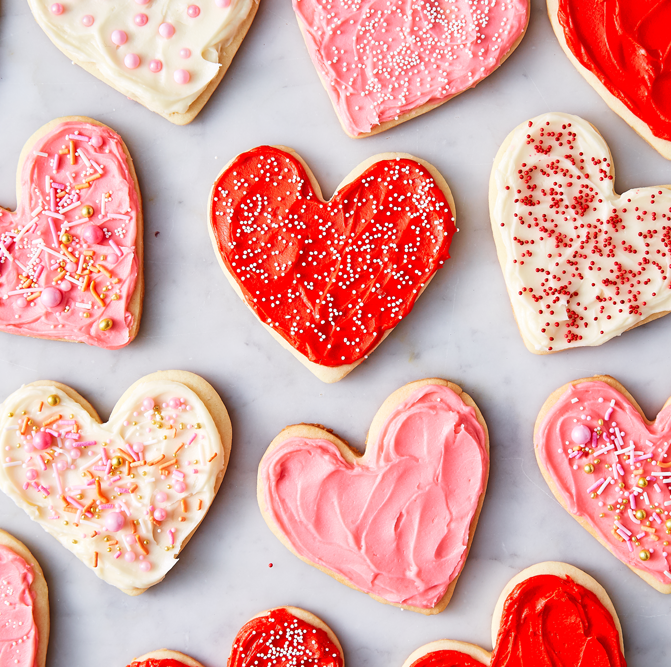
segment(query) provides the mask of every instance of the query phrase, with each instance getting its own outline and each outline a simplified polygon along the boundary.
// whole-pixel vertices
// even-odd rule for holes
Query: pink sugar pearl
[[[225,8],[224,9],[229,7],[231,3],[231,0],[215,0],[216,5],[221,8]]]
[[[96,148],[100,148],[101,147],[103,143],[103,139],[99,135],[96,135],[92,136],[89,142],[92,146]]]
[[[132,53],[125,56],[124,61],[125,66],[129,69],[136,69],[140,64],[140,57],[136,54]]]
[[[122,30],[113,31],[111,36],[111,40],[115,45],[120,46],[125,44],[128,40],[128,36],[126,32]]]
[[[59,289],[63,292],[68,292],[72,289],[72,285],[69,281],[63,280],[59,286]]]
[[[136,554],[131,551],[124,553],[124,560],[127,562],[134,562],[136,558]]]
[[[125,523],[125,516],[120,512],[110,512],[105,518],[105,527],[111,532],[116,532],[120,530],[124,527]]]
[[[163,38],[169,39],[173,37],[175,33],[175,28],[171,23],[165,22],[159,26],[159,33]]]
[[[137,4],[141,5],[145,5],[149,3],[151,1],[149,0],[135,0]]]
[[[30,481],[33,481],[37,478],[38,474],[36,470],[32,469],[28,469],[26,472],[26,479]]]
[[[28,302],[26,298],[21,296],[17,298],[15,302],[17,307],[20,308],[25,308],[28,306]]]
[[[40,298],[41,303],[48,308],[54,308],[60,305],[63,299],[63,293],[58,288],[49,286],[44,289],[43,288]]]
[[[167,494],[161,491],[156,493],[155,497],[155,501],[158,503],[162,503],[166,502],[167,498]]]
[[[140,13],[134,16],[134,22],[137,26],[141,27],[146,25],[148,21],[148,17],[145,13]]]
[[[181,58],[186,59],[190,58],[191,54],[191,53],[190,49],[186,48],[184,48],[180,50],[179,54]]]
[[[583,425],[578,425],[573,428],[571,433],[571,437],[574,443],[582,445],[588,443],[591,439],[591,431],[587,426]]]
[[[174,78],[175,82],[181,85],[188,84],[191,78],[190,74],[187,70],[179,69],[174,72]]]
[[[65,471],[67,468],[67,463],[66,461],[61,459],[57,461],[55,465],[56,465],[57,470],[61,472]]]
[[[64,8],[62,4],[59,3],[55,3],[51,5],[50,9],[53,14],[57,16],[63,14],[64,10]]]
[[[72,450],[70,454],[71,458],[75,460],[81,457],[81,452],[80,450],[75,448],[75,449]]]
[[[151,571],[152,567],[151,563],[145,560],[140,563],[139,567],[142,571],[146,572]]]
[[[151,397],[147,397],[143,400],[142,405],[142,409],[145,411],[151,410],[155,407],[155,402]]]
[[[42,450],[46,450],[51,446],[53,438],[50,434],[43,431],[37,431],[33,436],[32,445],[37,449]]]
[[[161,71],[163,66],[162,62],[158,59],[154,59],[150,61],[149,66],[150,71],[157,73]]]
[[[72,262],[67,262],[65,266],[66,270],[69,272],[75,272],[78,268],[76,263]]]
[[[176,481],[174,485],[174,488],[177,493],[182,493],[186,490],[186,486],[184,482],[180,481]]]
[[[172,397],[168,402],[169,407],[173,409],[176,409],[180,407],[181,403],[180,399],[175,397]]]
[[[164,521],[167,517],[167,511],[163,508],[157,508],[156,510],[155,508],[153,515],[155,520],[158,521]]]
[[[190,5],[187,9],[187,13],[189,17],[194,18],[198,17],[200,14],[200,7],[197,5]]]
[[[113,265],[115,265],[119,260],[120,259],[118,255],[114,253],[110,253],[112,254],[107,255],[107,263]]]
[[[91,15],[87,14],[82,17],[81,22],[85,27],[91,27],[94,23],[94,17]]]
[[[98,226],[91,224],[87,224],[82,231],[82,236],[87,243],[92,245],[99,244],[103,240],[104,236],[103,232]]]

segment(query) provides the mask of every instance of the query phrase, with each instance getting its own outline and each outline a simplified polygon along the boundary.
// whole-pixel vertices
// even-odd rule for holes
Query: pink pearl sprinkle
[[[63,299],[63,294],[58,288],[54,287],[46,287],[42,292],[40,298],[41,303],[48,308],[53,308],[59,306]]]
[[[67,466],[67,462],[64,460],[58,460],[55,465],[58,471],[62,472],[66,470]]]
[[[157,59],[154,59],[150,61],[149,66],[150,71],[156,73],[161,71],[163,66],[161,61]]]
[[[163,508],[158,508],[154,511],[153,515],[155,520],[158,521],[162,521],[166,519],[167,517],[167,511]]]
[[[134,22],[136,25],[141,27],[147,24],[148,20],[148,16],[144,13],[140,13],[134,16]]]
[[[175,28],[171,23],[165,22],[159,26],[159,33],[163,38],[169,39],[173,37],[175,33]]]
[[[64,292],[68,292],[72,289],[72,285],[69,281],[63,280],[59,286],[59,289]]]
[[[96,135],[92,136],[89,142],[92,146],[96,148],[100,148],[101,147],[103,143],[103,139],[99,135]]]
[[[88,14],[83,16],[81,20],[82,24],[86,27],[91,27],[94,23],[94,17],[91,15],[89,15]]]
[[[152,410],[155,405],[155,401],[150,397],[148,397],[144,399],[142,403],[142,407],[144,411]]]
[[[155,497],[155,501],[158,503],[162,503],[166,502],[167,498],[167,494],[164,492],[160,491],[156,493]]]
[[[64,12],[64,8],[62,4],[58,3],[53,3],[50,8],[51,12],[55,15],[60,15]]]
[[[176,481],[174,485],[174,488],[177,493],[182,493],[186,490],[186,486],[184,482],[180,481]]]
[[[150,562],[145,560],[144,560],[140,563],[139,567],[142,571],[147,572],[151,570],[152,566]]]
[[[134,562],[136,558],[136,557],[135,553],[129,551],[124,554],[124,558],[126,562]]]
[[[136,69],[140,64],[140,57],[136,54],[132,53],[125,56],[124,61],[125,66],[129,69]]]
[[[115,265],[120,260],[119,256],[114,253],[110,253],[112,254],[107,255],[107,263],[113,265]]]
[[[67,262],[65,265],[66,270],[69,272],[75,272],[78,268],[76,263],[72,262]]]
[[[135,0],[137,4],[141,5],[145,5],[149,3],[150,0]]]
[[[28,306],[28,302],[26,298],[24,297],[18,297],[15,302],[17,307],[20,308],[24,308]]]
[[[52,442],[52,435],[43,431],[39,431],[34,434],[32,443],[35,448],[41,450],[46,450],[51,446]]]
[[[187,48],[182,48],[179,53],[180,57],[184,59],[188,59],[191,55],[191,51]]]
[[[574,443],[582,445],[590,441],[591,437],[591,431],[587,426],[578,424],[573,428],[571,433],[571,437]]]
[[[194,18],[198,17],[200,13],[200,9],[198,5],[190,5],[187,10],[187,13],[189,17]]]
[[[120,46],[126,43],[128,39],[126,32],[122,30],[113,31],[111,36],[111,40],[115,45]]]
[[[224,9],[229,7],[231,3],[231,0],[215,0],[217,6]]]
[[[126,521],[124,515],[120,512],[113,511],[108,514],[105,519],[105,526],[108,530],[112,532],[116,532],[120,530],[124,527]]]
[[[190,79],[191,79],[190,74],[187,70],[181,69],[177,69],[174,74],[174,78],[175,82],[181,85],[189,83]]]
[[[102,229],[92,224],[87,224],[82,231],[82,236],[87,243],[92,245],[99,244],[103,240],[104,236]]]
[[[76,460],[76,459],[80,458],[81,454],[81,451],[78,449],[73,449],[70,453],[71,458]]]
[[[37,471],[33,469],[28,469],[26,472],[26,478],[30,481],[32,481],[36,479],[38,475]]]
[[[168,402],[170,408],[175,409],[179,408],[181,404],[180,399],[175,397],[172,397]]]

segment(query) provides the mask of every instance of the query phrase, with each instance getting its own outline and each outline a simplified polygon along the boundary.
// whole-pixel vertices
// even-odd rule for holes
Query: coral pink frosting
[[[293,0],[293,6],[304,34],[309,52],[345,128],[353,136],[369,132],[379,124],[393,120],[424,105],[441,103],[475,85],[496,69],[526,28],[529,14],[528,0],[495,0],[486,3],[461,0],[434,2],[371,0]]]
[[[662,545],[668,538],[665,527],[670,518],[668,503],[671,499],[671,460],[668,456],[671,443],[671,406],[662,410],[653,424],[647,427],[640,414],[620,392],[602,381],[591,381],[571,386],[551,408],[537,431],[536,438],[537,454],[542,465],[552,478],[568,511],[587,521],[615,555],[627,565],[647,572],[664,584],[671,585],[670,551]],[[636,518],[636,511],[644,511],[645,519]],[[591,466],[594,472],[585,472],[585,466]]]
[[[69,120],[42,137],[30,148],[20,172],[21,191],[19,209],[14,213],[0,210],[0,330],[16,334],[81,342],[115,350],[129,343],[133,317],[128,308],[137,281],[138,259],[135,248],[140,203],[120,137],[106,127]],[[69,234],[70,240],[64,243],[64,234]],[[103,306],[93,293],[101,297]]]
[[[0,546],[0,596],[2,600],[2,606],[0,614],[0,667],[34,667],[38,645],[38,634],[33,615],[33,600],[30,588],[34,578],[31,566],[22,558],[8,547]]]
[[[341,576],[356,587],[391,602],[428,609],[436,605],[465,564],[472,521],[485,488],[488,472],[486,436],[473,408],[466,406],[458,395],[443,385],[424,385],[395,408],[382,427],[377,441],[370,444],[364,456],[354,464],[345,461],[335,445],[323,439],[290,438],[269,451],[261,462],[260,475],[267,511],[274,523],[300,556]]]

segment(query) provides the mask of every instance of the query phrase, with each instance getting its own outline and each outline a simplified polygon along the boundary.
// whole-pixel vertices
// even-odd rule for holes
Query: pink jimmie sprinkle
[[[652,516],[653,518],[656,522],[661,524],[662,523],[660,518],[658,514],[657,513],[653,513]]]
[[[587,492],[590,493],[594,491],[601,486],[601,484],[606,480],[602,477],[600,479],[587,489]]]
[[[66,496],[66,498],[70,504],[71,504],[79,509],[83,510],[86,507],[83,505],[77,500],[71,496]]]
[[[631,552],[633,552],[633,548],[632,543],[630,540],[626,542],[629,550]]]
[[[636,510],[636,505],[635,494],[631,493],[629,498],[630,504],[630,506],[632,510]]]
[[[115,253],[120,257],[124,256],[120,248],[113,239],[110,238],[109,241],[110,246],[114,249]]]
[[[115,505],[111,503],[104,503],[106,504],[102,504],[98,505],[98,508],[103,510],[110,509],[114,509],[115,507]]]
[[[616,532],[624,539],[627,541],[631,541],[631,537],[625,533],[622,529],[618,529]]]
[[[171,546],[175,544],[175,530],[176,529],[172,528],[167,532],[169,532],[170,542]]]
[[[198,435],[194,434],[193,435],[187,444],[190,445],[193,443],[197,436]]]
[[[605,416],[605,421],[607,421],[609,419],[613,412],[613,407],[610,407],[606,413]]]
[[[121,552],[117,551],[115,554],[114,558],[117,559],[121,557]]]

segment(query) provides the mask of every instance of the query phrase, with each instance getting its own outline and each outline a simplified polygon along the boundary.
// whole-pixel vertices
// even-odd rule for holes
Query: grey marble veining
[[[43,565],[51,592],[52,632],[48,667],[125,666],[133,656],[164,645],[190,653],[210,667],[223,667],[237,629],[255,612],[282,604],[300,605],[323,617],[339,635],[350,667],[397,667],[422,643],[445,637],[471,641],[491,649],[490,617],[501,588],[518,570],[541,560],[565,560],[593,574],[608,590],[622,619],[630,667],[671,664],[670,598],[655,592],[598,545],[553,499],[536,466],[531,438],[536,413],[550,392],[570,379],[609,372],[623,382],[652,417],[671,393],[671,318],[658,320],[599,347],[540,357],[527,352],[516,329],[496,257],[488,220],[487,185],[492,161],[500,143],[515,125],[543,111],[579,113],[597,126],[610,144],[617,169],[616,188],[671,182],[671,166],[613,114],[570,65],[553,36],[542,0],[535,0],[528,35],[503,68],[475,88],[429,114],[376,137],[357,141],[344,136],[305,49],[288,0],[263,0],[257,19],[226,77],[194,124],[178,128],[120,95],[69,62],[40,31],[23,0],[0,0],[0,203],[13,208],[16,161],[24,141],[37,127],[58,116],[83,113],[106,123],[122,134],[135,160],[145,201],[147,290],[141,333],[131,346],[115,352],[0,334],[0,399],[25,382],[52,378],[71,384],[91,400],[104,418],[128,384],[156,369],[184,368],[204,375],[222,394],[234,422],[232,463],[209,515],[164,583],[133,599],[100,581],[2,495],[0,499],[0,525],[27,543]],[[222,165],[239,152],[262,143],[291,145],[308,161],[328,196],[353,166],[373,154],[390,150],[410,152],[433,163],[446,177],[455,195],[460,230],[447,263],[409,316],[363,366],[337,385],[322,384],[266,334],[231,290],[218,267],[206,230],[207,196]],[[353,443],[362,443],[372,416],[387,395],[409,380],[436,375],[454,380],[473,396],[485,415],[491,433],[492,465],[489,489],[474,544],[452,602],[444,613],[430,618],[382,605],[340,584],[292,556],[267,529],[255,504],[255,467],[269,442],[285,424],[305,421],[324,423]]]

